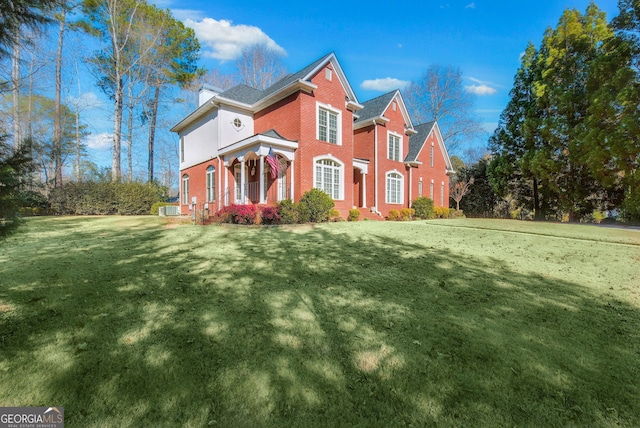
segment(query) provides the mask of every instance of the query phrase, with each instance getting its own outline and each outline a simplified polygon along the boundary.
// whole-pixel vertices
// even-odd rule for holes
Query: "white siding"
[[[235,109],[231,109],[226,106],[220,106],[219,111],[220,135],[220,140],[219,149],[223,148],[238,141],[248,138],[254,135],[254,124],[252,115]],[[235,119],[239,119],[242,125],[238,129],[234,124]]]
[[[180,133],[180,136],[184,138],[184,162],[180,162],[180,170],[196,165],[217,156],[218,144],[218,111],[216,109],[198,121],[194,123],[187,129]]]

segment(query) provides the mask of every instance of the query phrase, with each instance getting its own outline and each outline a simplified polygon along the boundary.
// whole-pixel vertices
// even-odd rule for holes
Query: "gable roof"
[[[404,161],[406,163],[414,163],[419,162],[418,157],[432,131],[435,132],[436,140],[438,141],[439,147],[444,157],[447,174],[455,172],[451,163],[451,161],[439,128],[437,121],[433,121],[414,126],[416,133],[409,138],[409,149]]]
[[[368,121],[374,118],[383,116],[384,113],[394,97],[397,91],[398,90],[394,90],[394,91],[384,94],[368,101],[362,103],[363,107],[358,113],[358,119],[354,122],[356,123]]]
[[[413,131],[414,129],[412,122],[400,90],[394,90],[363,103],[363,108],[357,113],[358,117],[354,124],[354,128],[357,128],[370,125],[370,121],[380,120],[384,122],[389,121],[384,115],[392,102],[397,96],[398,100],[398,105],[405,121],[405,126],[407,130]]]
[[[264,90],[259,90],[243,84],[237,85],[215,96],[208,102],[201,106],[172,128],[173,132],[178,132],[194,120],[215,107],[219,104],[225,104],[256,112],[300,90],[311,92],[318,87],[310,81],[318,72],[328,64],[332,64],[335,74],[342,85],[347,95],[347,108],[355,111],[362,108],[337,59],[335,53],[331,52],[317,60],[295,73],[287,75]]]

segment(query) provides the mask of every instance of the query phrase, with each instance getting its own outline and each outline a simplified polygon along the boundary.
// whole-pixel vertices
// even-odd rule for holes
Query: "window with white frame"
[[[395,172],[387,173],[386,180],[386,203],[391,204],[402,204],[402,190],[403,176]]]
[[[328,68],[325,69],[325,74],[326,80],[331,81],[332,79],[332,69]]]
[[[216,190],[215,181],[215,169],[213,166],[209,166],[206,171],[206,197],[207,201],[215,201]]]
[[[440,206],[444,206],[444,198],[445,188],[445,184],[443,181],[441,184],[440,202]]]
[[[432,179],[431,181],[429,191],[429,198],[432,200],[434,200],[434,183]]]
[[[315,162],[315,188],[322,190],[330,196],[333,200],[338,200],[342,199],[342,173],[343,167],[339,163],[329,159],[320,159]]]
[[[423,193],[423,183],[421,179],[418,183],[418,197],[422,197]]]
[[[340,120],[340,112],[318,105],[318,123],[317,132],[318,140],[340,145],[340,131],[339,126]]]
[[[184,162],[185,157],[184,154],[184,137],[181,137],[180,140],[180,162]]]
[[[388,138],[388,159],[396,161],[400,161],[402,156],[401,149],[401,137],[398,135],[389,133]]]
[[[189,176],[185,173],[182,178],[182,198],[183,204],[188,205],[189,203]]]

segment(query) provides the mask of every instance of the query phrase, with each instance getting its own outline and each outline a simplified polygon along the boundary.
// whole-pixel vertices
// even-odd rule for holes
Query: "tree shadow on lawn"
[[[73,229],[72,222],[59,232],[66,236],[61,252],[40,254],[32,268],[23,271],[18,262],[27,262],[27,253],[15,255],[11,266],[2,266],[2,276],[9,279],[0,289],[4,310],[1,318],[0,405],[62,405],[69,426],[230,426],[547,425],[586,424],[591,425],[640,424],[638,309],[617,300],[604,301],[580,285],[514,272],[497,258],[491,265],[417,243],[367,233],[366,225],[356,225],[356,233],[340,233],[330,226],[294,228],[181,228],[162,232],[156,227],[91,232]]]

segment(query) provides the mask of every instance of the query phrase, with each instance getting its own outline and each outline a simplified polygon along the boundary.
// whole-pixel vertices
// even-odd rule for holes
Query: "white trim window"
[[[400,161],[402,157],[402,149],[401,140],[402,142],[401,136],[394,133],[388,133],[388,159],[396,161]]]
[[[403,184],[403,176],[397,172],[393,171],[386,174],[386,203],[391,204],[403,204],[403,194],[402,190]]]
[[[321,141],[327,142],[332,144],[341,145],[341,112],[328,106],[322,105],[318,103],[317,106],[317,139]]]
[[[215,173],[215,168],[212,166],[208,166],[206,172],[206,197],[207,201],[215,201],[216,199]]]
[[[180,147],[180,162],[184,162],[185,160],[185,150],[184,137],[180,137],[179,145]]]
[[[184,205],[188,205],[189,203],[189,175],[185,173],[182,177],[182,201]]]
[[[445,188],[445,184],[443,181],[441,184],[440,202],[440,206],[444,206],[444,200]]]
[[[433,202],[434,198],[434,182],[432,178],[430,185],[429,192],[429,197]]]
[[[342,184],[343,170],[343,165],[331,159],[324,158],[322,159],[317,159],[315,162],[314,178],[315,188],[322,190],[335,200],[343,200],[343,188]]]

